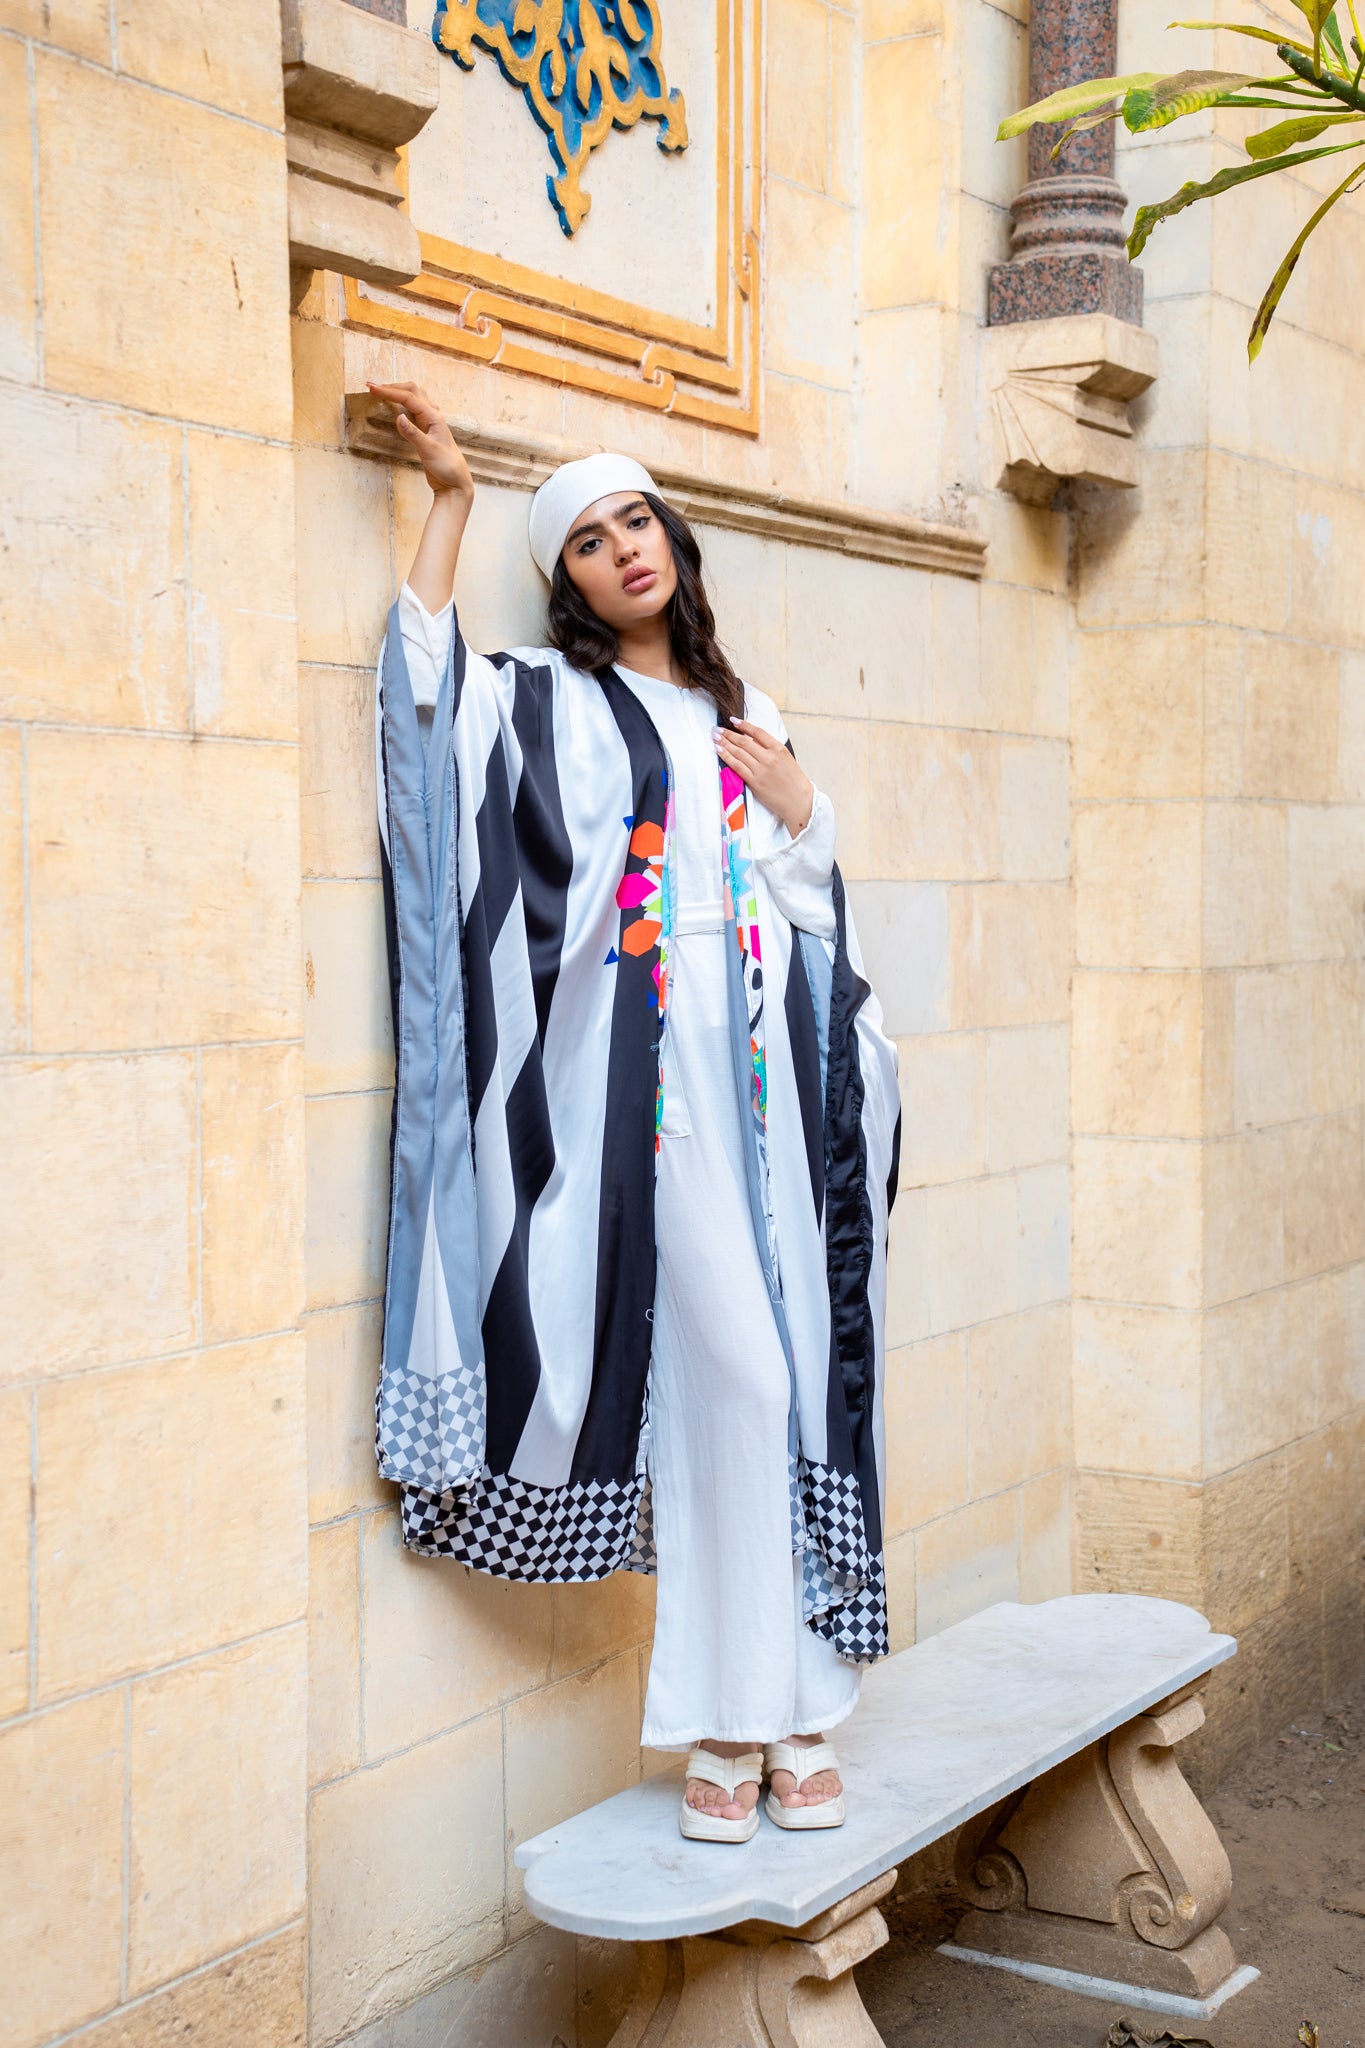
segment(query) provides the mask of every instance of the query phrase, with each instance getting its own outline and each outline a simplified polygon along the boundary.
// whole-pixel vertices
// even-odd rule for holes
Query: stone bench
[[[874,2048],[881,2038],[863,2008],[851,1971],[889,1938],[877,1902],[894,1888],[898,1863],[961,1826],[957,1875],[971,1908],[942,1952],[1176,2016],[1204,2018],[1258,1973],[1237,1963],[1217,1919],[1230,1894],[1230,1867],[1214,1828],[1179,1771],[1173,1745],[1202,1725],[1201,1683],[1237,1646],[1186,1606],[1137,1596],[1083,1594],[1031,1606],[1003,1603],[897,1655],[868,1672],[858,1713],[836,1734],[849,1802],[844,1828],[804,1835],[781,1832],[765,1818],[746,1846],[689,1843],[678,1832],[679,1779],[672,1773],[643,1782],[518,1846],[530,1908],[562,1930],[641,1943],[639,1988],[611,2048]]]

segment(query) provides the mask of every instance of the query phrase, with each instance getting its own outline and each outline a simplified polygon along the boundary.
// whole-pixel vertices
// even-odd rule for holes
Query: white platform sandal
[[[723,1789],[733,1800],[737,1787],[743,1782],[754,1782],[761,1787],[764,1771],[764,1756],[756,1750],[731,1759],[722,1758],[703,1748],[694,1748],[688,1756],[686,1778],[701,1780]],[[705,1812],[689,1805],[684,1797],[679,1816],[680,1832],[689,1839],[733,1843],[748,1842],[757,1831],[759,1824],[757,1805],[742,1819],[737,1820]]]
[[[776,1742],[765,1745],[763,1761],[765,1773],[770,1781],[773,1771],[789,1772],[795,1778],[798,1790],[805,1781],[822,1772],[838,1769],[838,1759],[832,1746],[824,1741],[807,1746]],[[815,1806],[786,1807],[770,1786],[765,1804],[767,1815],[778,1826],[792,1831],[838,1827],[845,1821],[845,1803],[842,1793]]]

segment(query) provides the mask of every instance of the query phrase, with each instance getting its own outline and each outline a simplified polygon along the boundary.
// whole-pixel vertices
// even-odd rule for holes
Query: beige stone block
[[[1282,969],[1274,971],[1238,974],[1234,979],[1234,1117],[1239,1126],[1278,1124],[1313,1114],[1313,977],[1311,971]]]
[[[304,666],[300,672],[300,810],[304,877],[353,878],[379,877],[380,843],[376,812],[374,677],[372,670]]]
[[[1194,1137],[1202,1130],[1202,984],[1198,974],[1154,972],[1140,974],[1078,971],[1073,980],[1072,1114],[1076,1131],[1099,1135]]]
[[[315,1094],[392,1086],[393,1044],[383,892],[380,883],[323,881],[304,885],[302,906],[305,980],[304,1045],[308,1089]]]
[[[26,52],[21,42],[7,40],[0,49],[0,181],[11,200],[0,223],[0,375],[26,382],[36,381],[38,366],[37,323],[37,288],[31,133]]]
[[[986,1170],[986,1040],[981,1034],[940,1034],[898,1041],[902,1122],[901,1185],[906,1188],[965,1179]]]
[[[366,1755],[369,1761],[466,1721],[547,1683],[552,1645],[552,1604],[550,1587],[507,1582],[476,1573],[451,1560],[424,1558],[403,1548],[396,1514],[366,1516],[363,1538],[363,1706]]]
[[[972,1499],[997,1493],[1068,1463],[1071,1443],[1069,1310],[1064,1303],[982,1324],[971,1331],[968,1340],[968,1413],[970,1492]]]
[[[1290,1591],[1288,1539],[1287,1458],[1281,1452],[1207,1485],[1203,1505],[1206,1584],[1204,1610],[1215,1628],[1236,1634],[1283,1603]]]
[[[391,572],[387,472],[382,464],[328,449],[303,446],[295,451],[295,477],[298,650],[300,661],[367,668],[372,676],[384,633],[386,615],[395,594]],[[400,581],[407,574],[412,552],[405,547],[398,552],[397,574]],[[504,494],[484,492],[478,502],[481,510],[484,498]]]
[[[817,191],[828,190],[829,56],[829,13],[822,0],[776,0],[768,24],[766,160],[769,172]]]
[[[1003,741],[1000,760],[1002,876],[1011,881],[1067,880],[1069,857],[1069,777],[1067,748],[1061,743],[1039,739]]]
[[[919,1530],[916,1537],[916,1626],[920,1641],[975,1613],[1000,1601],[1019,1598],[1020,1550],[1020,1500],[1017,1490],[969,1505]]]
[[[1030,590],[994,583],[978,585],[966,578],[943,576],[935,578],[936,655],[935,674],[935,713],[940,724],[1021,733],[1030,729],[1033,697],[1032,656],[1033,600]]]
[[[1075,1454],[1077,1466],[1164,1477],[1198,1479],[1201,1475],[1201,1323],[1199,1313],[1078,1301],[1072,1310],[1072,1384]]]
[[[300,993],[297,899],[297,753],[292,747],[38,731],[28,746],[34,1043],[39,1049],[112,1048],[297,1035]]]
[[[1232,971],[1205,972],[1202,981],[1204,1075],[1203,1080],[1203,1113],[1205,1134],[1212,1135],[1231,1133],[1234,1125],[1235,1029],[1235,975]]]
[[[1032,713],[1032,728],[1041,735],[1064,740],[1070,738],[1071,722],[1072,662],[1073,629],[1070,605],[1065,598],[1047,595],[1044,589],[1035,589],[1033,608],[1034,683]],[[1039,508],[1018,507],[1019,513],[1045,522],[1049,540],[1056,516]],[[1039,580],[1046,584],[1052,581],[1046,556],[1038,567]]]
[[[110,56],[110,23],[104,8],[92,7],[89,0],[0,0],[0,26],[102,63],[108,64]]]
[[[975,327],[965,331],[961,316],[935,301],[921,302],[884,311],[860,307],[857,327],[858,383],[851,476],[833,479],[833,495],[850,488],[861,502],[908,512],[933,502],[965,469],[975,431],[967,388],[975,375]]]
[[[943,12],[940,0],[867,0],[863,12],[863,35],[866,42],[878,42],[941,31],[943,24]]]
[[[603,1581],[555,1586],[552,1590],[553,1630],[552,1676],[556,1679],[593,1667],[622,1652],[646,1645],[652,1640],[655,1605],[655,1578],[635,1572],[619,1572]]]
[[[1207,484],[1200,461],[1187,450],[1147,448],[1143,450],[1140,510],[1121,490],[1105,494],[1092,509],[1081,538],[1076,612],[1081,629],[1193,622],[1209,616],[1204,559]],[[1229,532],[1244,541],[1250,515],[1236,514]],[[1284,585],[1282,532],[1275,574]],[[1283,626],[1283,619],[1271,623],[1270,631]]]
[[[765,691],[780,707],[787,704],[787,568],[789,551],[780,541],[712,526],[701,531],[704,570],[727,653],[741,679]]]
[[[1203,699],[1203,787],[1207,797],[1234,797],[1242,790],[1243,728],[1243,634],[1209,627],[1202,633]]]
[[[511,1861],[511,1847],[638,1781],[640,1775],[638,1665],[637,1653],[631,1652],[530,1694],[509,1706],[504,1716],[508,1855],[508,1895],[513,1927],[532,1918],[521,1903],[523,1878]]]
[[[1206,456],[1207,496],[1203,564],[1207,617],[1239,627],[1282,633],[1289,624],[1289,582],[1284,571],[1302,485],[1284,471],[1257,461],[1240,459],[1211,448]],[[1294,601],[1297,616],[1300,590],[1295,580]]]
[[[853,213],[835,202],[777,181],[767,187],[767,248],[765,324],[765,360],[777,372],[846,391],[853,383]]]
[[[1360,955],[1362,914],[1365,908],[1365,807],[1295,807],[1288,812],[1288,895],[1289,943],[1293,956],[1302,959],[1351,959]]]
[[[0,728],[0,1052],[24,1051],[27,1041],[25,857],[23,819],[23,734],[16,728]]]
[[[1310,970],[1312,1021],[1312,1109],[1319,1113],[1330,1113],[1360,1106],[1362,1095],[1362,1010],[1365,1006],[1365,973],[1359,960],[1323,963]]]
[[[124,1901],[121,1878],[125,1795],[125,1702],[118,1693],[103,1693],[51,1713],[17,1722],[0,1734],[0,1860],[6,1908],[0,1923],[0,1967],[5,1985],[6,2042],[14,2048],[32,2048],[116,2002],[120,1994]]]
[[[1276,533],[1279,588],[1284,587],[1283,564],[1286,539],[1289,544],[1293,631],[1304,638],[1357,650],[1365,644],[1365,597],[1349,570],[1365,545],[1365,508],[1357,490],[1339,490],[1300,475],[1292,480],[1293,510],[1290,534]],[[1274,472],[1282,490],[1290,489],[1290,478]]]
[[[1325,801],[1333,794],[1336,778],[1340,655],[1333,649],[1301,643],[1248,638],[1244,654],[1243,791],[1248,797]]]
[[[916,726],[883,725],[872,730],[870,770],[871,859],[874,873],[891,878],[950,880],[982,879],[998,875],[1000,862],[999,742],[988,736]]]
[[[954,184],[960,144],[942,92],[942,50],[936,37],[919,37],[865,44],[862,81],[863,217],[861,240],[861,303],[870,308],[901,307],[933,300],[952,303],[958,252],[950,208],[945,212],[942,194]],[[928,118],[906,121],[907,107],[923,108]]]
[[[897,1199],[889,1229],[887,1266],[886,1343],[889,1350],[927,1335],[931,1329],[927,1203],[928,1197],[923,1190],[912,1190]]]
[[[345,442],[344,409],[345,381],[343,330],[321,317],[301,317],[297,311],[291,322],[291,341],[294,384],[294,441],[339,449]]]
[[[208,424],[288,439],[291,420],[283,138],[180,98],[42,53],[37,66],[39,181],[43,265],[45,370],[58,388]],[[174,232],[166,228],[167,191],[182,195]]]
[[[951,890],[949,902],[950,940],[950,1016],[953,1029],[1012,1026],[1064,1021],[1068,1010],[1067,985],[1071,948],[1069,893],[1064,886],[1044,884],[1001,884]]]
[[[1021,1536],[1020,1565],[1020,1599],[1027,1603],[1068,1595],[1073,1589],[1071,1474],[1065,1470],[1044,1474],[1027,1482],[1020,1490]]]
[[[142,1991],[291,1920],[304,1904],[305,1854],[307,1638],[303,1625],[204,1657],[136,1684],[131,1694],[128,1990]]]
[[[99,411],[16,386],[0,387],[0,427],[13,473],[26,479],[23,493],[8,493],[0,522],[7,569],[0,595],[0,709],[8,717],[184,730],[188,712],[184,594],[184,526],[181,431],[130,414]],[[39,594],[67,592],[72,601],[38,603]]]
[[[299,728],[295,622],[293,451],[235,437],[193,433],[188,436],[190,589],[194,722],[197,731],[295,741]]]
[[[1212,804],[1204,810],[1203,934],[1206,967],[1273,964],[1290,955],[1289,871],[1287,817],[1283,808],[1262,804]]]
[[[1357,1261],[1365,1254],[1365,1180],[1362,1175],[1362,1119],[1359,1111],[1288,1126],[1283,1133],[1284,1189],[1284,1256],[1286,1277],[1293,1279]]]
[[[885,1418],[887,1445],[886,1529],[893,1537],[935,1519],[962,1505],[968,1498],[967,1463],[968,1426],[966,1336],[960,1332],[887,1351],[886,1363]]]
[[[1314,1288],[1312,1284],[1275,1288],[1211,1310],[1205,1320],[1203,1417],[1205,1473],[1213,1476],[1263,1456],[1313,1428],[1316,1418]]]
[[[1066,1158],[1069,1147],[1069,1033],[1064,1023],[990,1032],[986,1038],[986,1102],[987,1168],[992,1173]]]
[[[0,1124],[13,1157],[36,1162],[34,1175],[0,1177],[0,1215],[9,1256],[0,1269],[0,1357],[7,1380],[181,1349],[194,1338],[197,1253],[193,1211],[195,1126],[194,1063],[188,1056],[6,1064],[0,1071]]]
[[[1342,652],[1339,685],[1339,711],[1336,796],[1350,802],[1365,801],[1365,656],[1353,651]]]
[[[1202,1487],[1181,1482],[1078,1471],[1073,1488],[1076,1536],[1076,1592],[1122,1592],[1172,1599],[1199,1607],[1205,1590],[1202,1521]]]
[[[1194,967],[1200,963],[1201,813],[1196,804],[1121,804],[1078,807],[1074,822],[1074,860],[1077,959],[1080,964],[1099,967]]]
[[[980,508],[981,529],[987,536],[993,579],[1031,587],[1043,601],[1035,604],[1035,634],[1041,618],[1049,619],[1048,641],[1063,657],[1063,665],[1069,664],[1070,608],[1066,594],[1068,590],[1068,545],[1065,515],[1050,508],[1028,505],[1004,492],[983,498]],[[1066,721],[1054,736],[1066,736]]]
[[[1015,1176],[1018,1208],[1017,1262],[1019,1277],[1019,1307],[1026,1308],[1063,1300],[1070,1295],[1070,1175],[1065,1160],[1022,1170]]]
[[[1317,1420],[1322,1425],[1365,1405],[1365,1266],[1358,1264],[1322,1276],[1316,1283],[1316,1316],[1318,1393]]]
[[[374,1409],[382,1340],[382,1303],[369,1302],[308,1315],[304,1320],[307,1369],[307,1422],[310,1523],[327,1521],[361,1507],[394,1500],[393,1489],[379,1478],[375,1462]]]
[[[390,1123],[390,1094],[382,1093],[329,1096],[311,1100],[306,1107],[307,1180],[305,1257],[306,1301],[311,1310],[376,1298],[382,1291],[386,1260]]]
[[[1204,630],[1192,628],[1078,633],[1072,685],[1075,792],[1080,799],[1191,798],[1202,793]]]
[[[435,1741],[339,1780],[314,1794],[311,1813],[309,1894],[312,1907],[310,2015],[314,2039],[332,2043],[389,2013],[502,1946],[504,1887],[504,1824],[501,1715],[491,1714]],[[421,1844],[420,1869],[414,1865],[414,1844]]]
[[[58,1382],[40,1394],[36,1543],[40,1632],[37,1694],[45,1701],[301,1617],[306,1593],[302,1343],[296,1338],[277,1338],[131,1369]],[[97,1546],[81,1541],[70,1512],[70,1474],[80,1471],[84,1518],[103,1533]]]
[[[303,1300],[304,1101],[303,1062],[296,1044],[208,1048],[200,1061],[201,1225],[204,1341],[209,1342],[294,1326]]]
[[[845,881],[860,881],[874,870],[868,846],[868,725],[854,719],[801,719],[794,714],[785,722],[796,757],[814,784],[823,789],[836,811],[839,869]]]
[[[931,1333],[954,1329],[1063,1297],[1067,1289],[1068,1229],[1067,1176],[1064,1164],[960,1183],[926,1191],[929,1325]]]
[[[1365,1537],[1365,1513],[1359,1481],[1362,1455],[1365,1451],[1365,1424],[1359,1414],[1340,1420],[1310,1438],[1290,1446],[1283,1461],[1286,1469],[1285,1501],[1288,1535],[1288,1559],[1295,1592],[1315,1593],[1345,1571],[1358,1571]],[[1266,1600],[1260,1611],[1267,1611],[1273,1602]],[[1281,1588],[1282,1599],[1290,1588]]]
[[[0,1393],[0,1559],[5,1560],[0,1575],[0,1719],[23,1710],[29,1702],[30,1516],[31,1395],[25,1391],[13,1390]]]
[[[916,1638],[915,1577],[915,1534],[907,1533],[887,1540],[884,1553],[888,1618],[889,1653],[893,1655],[912,1646]]]
[[[172,0],[117,0],[116,13],[119,70],[169,90],[275,128],[283,124],[279,31],[268,9],[240,9],[231,36],[221,34],[221,19],[211,0],[190,0],[187,6]]]
[[[852,719],[919,720],[929,717],[932,620],[930,581],[917,572],[882,563],[857,561],[831,551],[788,548],[785,589],[787,703],[791,710]],[[755,598],[745,591],[743,601],[746,608]]]
[[[1284,1151],[1281,1132],[1272,1130],[1210,1141],[1203,1150],[1205,1301],[1211,1305],[1278,1284],[1285,1276]]]
[[[310,1786],[338,1777],[357,1767],[361,1759],[360,1550],[362,1518],[357,1515],[312,1531],[309,1538],[308,1627],[308,1779]]]
[[[830,79],[829,102],[830,155],[829,188],[833,196],[850,203],[856,202],[861,163],[860,140],[862,50],[859,23],[830,10]]]
[[[1077,1137],[1073,1149],[1074,1228],[1073,1275],[1077,1298],[1183,1308],[1199,1307],[1202,1293],[1202,1183],[1200,1147],[1188,1142]]]
[[[182,2048],[186,2038],[246,2045],[255,2048],[302,2048],[305,2032],[306,1930],[301,1924],[163,1990],[85,2032],[80,2048]]]

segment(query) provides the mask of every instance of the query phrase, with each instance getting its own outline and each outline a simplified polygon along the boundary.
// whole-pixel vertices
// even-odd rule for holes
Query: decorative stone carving
[[[1158,341],[1143,329],[1100,313],[1028,321],[987,330],[982,338],[982,371],[986,384],[985,430],[990,441],[982,456],[989,481],[1032,503],[1049,503],[1059,482],[1067,478],[1113,486],[1132,486],[1138,482],[1137,454],[1128,411],[1129,403],[1154,381],[1158,367]]]
[[[296,274],[324,268],[382,285],[395,286],[413,279],[423,267],[418,236],[404,209],[397,148],[418,133],[435,109],[439,94],[439,55],[425,36],[341,0],[283,0],[282,13],[290,256]]]
[[[1213,1826],[1180,1773],[1173,1746],[1204,1723],[1200,1679],[1033,1782],[967,1828],[960,1839],[958,1877],[973,1907],[954,1932],[953,1948],[1202,2001],[1210,2000],[1239,1973],[1227,1935],[1214,1924],[1231,1894],[1231,1867]]]
[[[1123,223],[1125,195],[1114,177],[1115,143],[1113,126],[1103,125],[1077,137],[1056,162],[1050,154],[1063,129],[1054,123],[1028,131],[1028,183],[1014,202],[1010,261],[991,270],[987,317],[992,326],[1069,314],[1105,314],[1140,326],[1142,318],[1143,275],[1126,259]],[[1031,104],[1066,86],[1116,72],[1117,0],[1033,0],[1030,16],[1029,100]]]
[[[895,1887],[895,1870],[868,1883],[796,1931],[761,1921],[744,1922],[714,1934],[640,1945],[640,1976],[633,2001],[609,2048],[734,2048],[881,2048],[882,2038],[865,2011],[851,1969],[886,1943],[889,1931],[876,1903]]]

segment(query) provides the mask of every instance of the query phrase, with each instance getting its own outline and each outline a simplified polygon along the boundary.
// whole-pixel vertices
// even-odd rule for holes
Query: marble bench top
[[[517,1846],[516,1861],[526,1872],[526,1901],[539,1918],[560,1928],[605,1938],[651,1940],[707,1932],[753,1918],[796,1928],[947,1832],[1236,1653],[1235,1639],[1213,1633],[1204,1617],[1182,1605],[1137,1595],[1072,1595],[1032,1606],[1002,1602],[870,1669],[856,1714],[834,1735],[846,1787],[848,1818],[843,1828],[801,1835],[780,1830],[762,1815],[757,1836],[741,1846],[687,1841],[678,1832],[679,1777],[673,1772],[644,1781]]]

